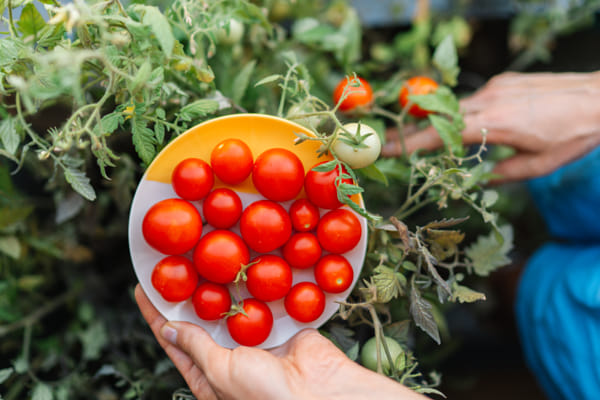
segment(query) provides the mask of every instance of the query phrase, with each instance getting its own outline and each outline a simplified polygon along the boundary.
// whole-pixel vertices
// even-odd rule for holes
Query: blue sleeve
[[[546,221],[550,233],[557,238],[588,242],[600,242],[600,146],[584,157],[559,169],[551,174],[531,180],[528,184],[530,191],[538,209]]]
[[[532,196],[552,235],[561,239],[561,243],[549,243],[537,251],[529,260],[520,280],[515,307],[517,325],[525,359],[548,397],[553,400],[598,400],[600,393],[600,147],[583,158],[561,168],[552,174],[532,180],[529,184]]]

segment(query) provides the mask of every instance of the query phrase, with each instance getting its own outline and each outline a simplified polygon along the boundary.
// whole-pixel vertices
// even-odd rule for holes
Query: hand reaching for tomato
[[[200,400],[229,399],[259,400],[280,399],[368,399],[425,400],[425,397],[386,377],[362,367],[348,358],[331,342],[313,329],[303,330],[282,346],[267,351],[255,348],[241,347],[231,350],[217,345],[206,331],[194,324],[182,322],[167,322],[151,303],[139,285],[135,289],[136,302],[158,341],[188,384],[195,397]]]
[[[496,182],[521,180],[547,174],[559,167],[582,156],[600,144],[600,73],[504,73],[493,78],[480,90],[461,101],[461,107],[464,111],[466,128],[463,133],[463,144],[477,144],[482,142],[482,129],[487,129],[487,143],[512,146],[517,151],[514,156],[497,164],[494,171],[503,177]],[[441,147],[443,143],[434,129],[430,127],[406,136],[406,151],[411,153],[419,149],[432,150]],[[385,156],[397,156],[403,152],[396,129],[387,131],[388,141],[381,152]]]

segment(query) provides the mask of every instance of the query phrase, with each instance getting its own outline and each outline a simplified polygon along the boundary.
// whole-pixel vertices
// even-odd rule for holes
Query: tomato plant
[[[298,283],[292,287],[286,296],[284,301],[284,305],[287,312],[291,317],[300,322],[306,323],[314,321],[321,316],[325,308],[325,295],[321,289],[315,284],[311,282],[306,281]]]
[[[387,355],[387,353],[383,347],[383,340],[380,344],[379,353],[377,350],[377,341],[375,337],[373,337],[366,341],[361,350],[360,357],[362,365],[374,371],[378,371],[378,358],[384,373],[389,373],[393,365],[395,365],[398,360],[398,358],[404,355],[404,351],[401,345],[391,337],[385,336],[383,338],[386,344],[391,360]]]
[[[202,160],[197,158],[188,158],[179,162],[175,167],[172,173],[172,185],[175,192],[178,196],[186,200],[193,201],[202,199],[209,193],[213,186],[214,182],[213,172],[209,164]]]
[[[199,279],[198,274],[194,268],[193,263],[184,256],[172,255],[164,258],[157,263],[152,272],[151,279],[152,285],[160,294],[164,299],[170,302],[178,302],[186,300],[194,293]]]
[[[315,171],[313,168],[306,174],[304,182],[304,187],[308,198],[312,203],[318,207],[328,209],[334,209],[339,207],[343,204],[338,200],[338,189],[339,183],[343,183],[352,184],[352,179],[348,178],[340,178],[340,170],[336,168],[326,172]],[[342,169],[342,174],[347,173],[343,167]],[[322,162],[316,165],[318,166],[323,164],[326,162]]]
[[[200,214],[196,208],[189,202],[182,199],[173,198],[163,200],[153,205],[147,212],[144,217],[142,224],[142,232],[144,237],[148,244],[160,252],[169,255],[176,255],[183,254],[189,251],[196,245],[202,234],[202,222]]]
[[[253,166],[253,156],[251,151],[247,144],[241,140],[233,138],[229,138],[222,141],[212,150],[210,158],[210,164],[214,173],[219,179],[225,183],[234,185],[242,182],[251,174]]]
[[[399,94],[399,103],[404,109],[410,102],[409,95],[422,95],[431,93],[436,91],[439,85],[435,80],[425,76],[416,76],[407,80],[402,87]],[[430,111],[423,109],[414,103],[408,110],[408,113],[413,116],[419,118],[423,118],[430,114]]]
[[[373,164],[379,157],[381,150],[381,141],[376,131],[368,125],[360,123],[348,123],[336,131],[337,137],[332,145],[332,150],[336,157],[354,169],[363,168]]]
[[[352,211],[344,208],[339,208],[328,212],[322,217],[317,227],[317,237],[323,249],[333,253],[341,254],[353,249],[358,243],[361,237],[362,228],[358,219]]]
[[[199,274],[203,277],[210,281],[223,284],[232,282],[240,271],[243,266],[249,263],[250,257],[249,251],[246,245],[240,236],[231,231],[218,229],[211,231],[202,237],[195,248],[193,254],[193,262]]]
[[[255,187],[267,199],[280,202],[294,199],[300,192],[303,186],[304,180],[304,168],[302,163],[296,154],[286,149],[278,148],[273,148],[265,151],[256,158],[252,173],[252,179]]]
[[[246,286],[251,295],[260,300],[267,302],[274,301],[283,298],[289,291],[292,285],[293,276],[290,266],[284,259],[276,255],[268,254],[262,254],[253,260],[246,272],[247,277]]]
[[[315,279],[320,288],[329,293],[340,293],[349,288],[352,283],[354,276],[354,272],[352,266],[346,258],[338,254],[328,254],[321,258],[315,266],[314,271]]]
[[[276,249],[285,244],[291,235],[292,231],[292,225],[288,214],[284,208],[278,203],[268,200],[260,200],[250,204],[244,210],[240,219],[240,229],[242,237],[251,249],[261,253],[267,253]]]
[[[333,93],[333,104],[339,104],[339,110],[345,112],[349,112],[357,110],[359,108],[366,108],[370,106],[373,101],[373,91],[368,81],[361,77],[353,78],[345,77],[336,86]]]
[[[209,193],[208,196],[204,199],[202,207],[204,217],[207,223],[217,229],[228,229],[237,223],[241,216],[243,207],[241,200],[238,194],[229,188],[218,188]]]
[[[230,310],[232,302],[228,288],[223,285],[206,281],[199,284],[192,296],[192,304],[195,312],[198,317],[204,320],[211,321],[220,319]]]
[[[290,205],[289,212],[292,225],[295,230],[299,232],[308,232],[314,230],[316,227],[320,218],[320,213],[318,208],[307,199],[302,198],[295,201]]]
[[[237,306],[242,308],[245,313],[238,312],[231,316],[227,317],[227,328],[233,340],[242,345],[247,346],[255,346],[261,344],[268,338],[273,326],[273,315],[268,305],[260,300],[250,298],[246,298]]]
[[[245,30],[244,25],[238,20],[234,18],[230,18],[230,19],[222,23],[219,30],[217,32],[217,39],[220,44],[230,46],[240,42],[243,37]]]
[[[293,268],[304,269],[314,266],[321,257],[322,251],[320,244],[316,236],[310,232],[298,232],[300,233],[293,234],[283,248],[282,252],[285,259]]]

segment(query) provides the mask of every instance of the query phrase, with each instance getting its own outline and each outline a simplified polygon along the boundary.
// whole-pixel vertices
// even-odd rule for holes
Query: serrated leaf
[[[0,369],[0,384],[1,384],[7,380],[13,374],[14,370],[12,367],[10,367],[6,368]]]
[[[401,321],[397,321],[384,327],[384,332],[385,336],[391,337],[400,343],[404,343],[408,342],[410,333],[410,327],[411,325],[410,320],[405,320]]]
[[[39,32],[46,26],[46,22],[37,9],[33,3],[29,3],[22,9],[21,15],[17,24],[18,29],[22,34],[24,36],[32,36],[35,40],[37,37]]]
[[[378,266],[374,271],[372,277],[372,281],[375,286],[377,293],[377,301],[381,303],[386,303],[404,293],[404,288],[406,284],[406,278],[392,269],[384,266]]]
[[[98,127],[101,135],[114,132],[119,126],[123,121],[123,117],[121,112],[114,112],[110,113],[103,116]]]
[[[0,140],[4,148],[9,154],[14,156],[18,148],[21,139],[19,133],[17,132],[15,123],[13,118],[6,118],[0,122]]]
[[[441,73],[444,82],[450,86],[454,86],[457,84],[457,80],[460,70],[458,66],[458,57],[455,45],[451,35],[447,35],[436,48],[433,55],[433,63]]]
[[[312,168],[312,171],[319,172],[328,172],[333,171],[337,166],[337,162],[334,160],[332,160],[316,166]]]
[[[19,241],[16,237],[11,235],[12,236],[0,236],[0,253],[3,253],[14,259],[18,259],[21,254],[21,246]]]
[[[279,74],[273,74],[259,80],[254,86],[257,87],[271,82],[276,81],[283,78],[283,76]]]
[[[413,280],[410,292],[410,312],[416,325],[429,335],[438,345],[441,344],[439,329],[432,312],[432,305],[425,299],[421,295],[415,285]]]
[[[129,86],[131,92],[134,93],[138,91],[142,86],[146,84],[149,79],[152,72],[152,67],[149,61],[143,61],[145,62],[141,65],[133,79],[129,82],[128,86]]]
[[[463,154],[462,140],[462,136],[460,128],[446,118],[435,114],[430,114],[428,117],[431,123],[448,149],[452,150],[452,153],[459,156]]]
[[[146,126],[146,122],[134,117],[132,120],[132,141],[136,151],[141,160],[148,166],[156,154],[154,132]]]
[[[219,110],[219,105],[218,101],[206,99],[201,99],[188,104],[181,109],[178,116],[181,120],[188,121],[211,114]]]
[[[242,69],[236,76],[233,81],[233,86],[232,99],[234,103],[239,104],[247,90],[250,80],[256,64],[256,60],[252,60],[252,61],[246,64]]]
[[[3,37],[0,41],[0,66],[7,66],[13,63],[20,58],[21,54],[26,48],[22,41],[16,38],[8,37]]]
[[[509,264],[511,260],[508,256],[513,247],[513,231],[510,225],[499,226],[498,231],[493,231],[488,235],[482,235],[478,237],[477,241],[467,248],[465,251],[466,256],[471,260],[475,273],[481,276],[487,276],[492,272],[500,267]],[[500,238],[496,235],[500,234]]]
[[[469,303],[481,300],[486,300],[485,294],[473,290],[465,286],[459,284],[453,281],[452,290],[453,293],[452,296],[453,301],[457,301],[457,300],[461,303]]]
[[[51,400],[53,399],[53,395],[50,386],[42,382],[38,382],[35,386],[32,392],[32,395],[31,400]]]
[[[343,182],[339,184],[338,189],[343,195],[347,195],[350,196],[364,192],[363,188],[357,185],[349,184]]]
[[[154,126],[155,137],[157,141],[158,144],[163,144],[165,135],[165,128],[164,124],[159,123],[155,123]]]
[[[133,6],[135,11],[142,15],[141,21],[143,25],[148,26],[158,41],[161,48],[166,57],[170,57],[176,42],[172,29],[167,18],[157,7],[139,4]]]
[[[96,199],[96,194],[93,188],[90,183],[90,179],[86,176],[84,172],[78,170],[67,166],[64,170],[64,175],[66,180],[71,186],[75,191],[88,200],[93,201]]]

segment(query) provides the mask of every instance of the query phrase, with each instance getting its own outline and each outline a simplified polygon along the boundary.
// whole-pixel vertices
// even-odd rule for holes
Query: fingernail
[[[169,324],[167,323],[161,328],[160,333],[163,338],[172,344],[176,345],[177,334],[177,330]]]

